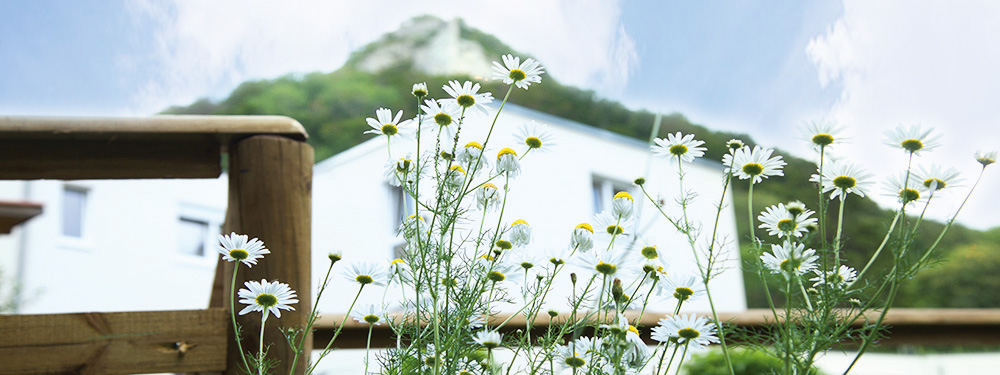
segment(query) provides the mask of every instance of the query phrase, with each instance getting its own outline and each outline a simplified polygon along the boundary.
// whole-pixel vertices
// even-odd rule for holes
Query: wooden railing
[[[300,301],[295,310],[281,314],[284,326],[302,326],[311,307],[311,280],[310,271],[312,148],[304,142],[307,136],[302,126],[292,118],[273,116],[159,116],[134,118],[0,117],[0,180],[65,179],[216,178],[222,173],[222,154],[228,153],[229,200],[224,232],[250,233],[274,249],[265,262],[238,273],[238,283],[251,279],[279,279],[297,291]],[[172,372],[224,372],[235,375],[239,366],[224,296],[228,296],[234,263],[219,261],[208,310],[0,316],[0,374],[118,374]],[[293,358],[287,345],[273,345],[267,355],[280,360],[276,373],[287,373]],[[248,332],[259,331],[260,315],[237,316],[238,323]],[[285,343],[276,324],[265,330],[265,342]],[[245,346],[257,347],[258,335],[244,335]],[[304,373],[306,357],[302,356],[296,373]],[[122,283],[142,281],[122,279]]]
[[[896,308],[889,311],[885,322],[888,326],[889,337],[878,344],[889,346],[910,345],[959,346],[1000,346],[1000,309],[926,309]],[[752,309],[744,312],[719,314],[720,319],[740,327],[754,329],[765,329],[775,322],[769,309]],[[368,325],[349,319],[334,345],[343,348],[364,348],[367,339]],[[317,329],[314,333],[314,346],[325,346],[343,318],[343,314],[324,314],[317,322]],[[373,347],[391,347],[396,343],[388,326],[383,324],[373,330],[372,343]],[[638,325],[647,328],[642,331],[642,337],[651,344],[648,327],[655,326],[665,314],[646,311]],[[513,317],[503,328],[502,333],[525,328],[526,319],[521,315]],[[544,333],[549,321],[548,315],[542,314],[533,325],[533,337]],[[878,315],[874,312],[855,322],[856,327],[864,324],[866,319],[873,322]],[[564,314],[554,318],[554,322],[565,322],[568,316]],[[509,315],[501,315],[493,318],[497,323],[506,320]],[[637,318],[638,312],[626,313],[630,320]]]

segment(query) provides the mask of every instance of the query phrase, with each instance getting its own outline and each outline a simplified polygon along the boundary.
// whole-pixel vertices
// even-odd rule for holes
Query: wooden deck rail
[[[879,344],[889,346],[912,345],[925,345],[1000,346],[1000,309],[930,309],[896,308],[889,311],[885,323],[889,325],[890,337]],[[760,328],[770,326],[775,322],[769,309],[752,309],[744,312],[719,314],[721,320],[746,328]],[[349,319],[334,345],[341,348],[365,348],[368,325]],[[342,319],[343,314],[323,314],[317,322],[317,329],[314,334],[314,346],[325,346]],[[373,332],[372,343],[373,347],[387,347],[395,345],[395,340],[391,338],[392,332],[386,325],[380,325]],[[665,313],[646,312],[638,326],[649,328],[656,325]],[[500,332],[511,332],[525,327],[526,319],[520,315],[512,318]],[[535,322],[533,335],[543,334],[548,322],[548,316],[543,314]],[[493,318],[496,323],[506,320],[509,315],[501,315]],[[648,329],[644,329],[642,337],[652,344]],[[565,322],[569,315],[563,314],[553,320],[559,322]],[[630,321],[638,316],[638,312],[627,312]],[[878,316],[873,313],[866,317],[872,321]],[[856,325],[864,324],[860,318]]]
[[[238,283],[251,279],[281,280],[297,291],[300,301],[295,310],[281,314],[284,326],[302,325],[311,307],[310,245],[311,235],[311,190],[313,149],[303,141],[308,137],[303,127],[294,119],[277,116],[160,116],[137,118],[0,117],[0,179],[67,179],[216,178],[222,174],[222,154],[229,154],[229,201],[224,229],[260,238],[272,251],[265,262],[238,273]],[[223,372],[235,374],[238,369],[233,335],[223,296],[228,295],[233,263],[219,261],[212,291],[212,302],[208,310],[0,316],[0,372],[7,374],[35,374],[94,373],[117,374],[169,372]],[[282,361],[276,373],[287,373],[292,358],[286,345],[274,345],[268,354]],[[236,318],[248,333],[259,329],[260,316],[251,314]],[[265,329],[265,342],[284,343],[284,339],[275,323]],[[244,347],[257,348],[257,335],[244,335]],[[296,368],[300,375],[306,369],[304,356]]]

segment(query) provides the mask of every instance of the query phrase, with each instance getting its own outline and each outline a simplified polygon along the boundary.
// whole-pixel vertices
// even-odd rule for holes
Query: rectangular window
[[[396,230],[406,218],[416,213],[416,202],[410,194],[408,193],[401,187],[390,186],[391,202],[393,202],[393,215],[394,213],[392,229]]]
[[[181,217],[179,221],[179,227],[178,250],[181,254],[196,256],[204,256],[206,248],[206,240],[208,236],[209,226],[208,222]]]
[[[62,213],[62,234],[67,237],[82,238],[83,236],[84,224],[83,224],[86,207],[87,190],[68,186],[64,186],[63,192]]]
[[[624,191],[632,194],[632,185],[628,183],[595,176],[594,176],[592,185],[594,212],[599,213],[610,207],[614,195],[620,192]]]

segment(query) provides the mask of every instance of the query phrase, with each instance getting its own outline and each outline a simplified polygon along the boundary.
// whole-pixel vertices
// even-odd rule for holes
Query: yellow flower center
[[[482,145],[476,142],[470,142],[463,146],[467,148],[472,147],[482,150]]]
[[[459,105],[463,107],[470,107],[475,104],[475,99],[473,96],[466,94],[462,94],[457,97],[456,100]]]
[[[831,144],[834,142],[834,138],[831,134],[826,134],[820,133],[822,134],[817,134],[811,139],[814,144],[821,146],[826,146]]]
[[[920,150],[924,147],[923,143],[919,140],[915,139],[908,139],[901,142],[901,147],[906,150],[912,153]]]
[[[833,184],[838,188],[846,190],[855,187],[858,181],[854,178],[849,176],[839,176],[833,179]]]
[[[238,249],[233,249],[229,251],[229,256],[237,260],[244,260],[248,258],[249,257],[249,253],[245,250],[237,248]]]
[[[523,71],[519,69],[512,69],[509,74],[509,78],[513,79],[516,82],[523,80],[526,78],[526,73]]]
[[[764,169],[762,165],[757,163],[747,163],[742,167],[742,171],[747,174],[751,176],[756,176],[762,173]]]
[[[256,304],[263,307],[267,308],[275,306],[277,303],[277,298],[271,294],[263,293],[258,295],[255,299]]]
[[[379,322],[380,318],[376,315],[367,315],[363,317],[364,321],[370,324],[373,324]]]
[[[684,339],[690,340],[696,338],[700,336],[700,333],[696,330],[692,328],[683,328],[679,330],[678,331],[678,336]]]
[[[356,276],[356,281],[361,284],[364,285],[370,284],[374,282],[373,276],[361,274]]]
[[[499,151],[498,155],[498,159],[505,155],[508,155],[517,156],[516,152],[513,149],[509,148],[504,148]]]
[[[631,201],[633,200],[632,196],[627,192],[623,191],[619,192],[614,196],[614,199],[625,198],[626,198]]]
[[[532,136],[530,136],[525,139],[525,143],[529,148],[533,149],[537,149],[541,147],[542,146],[542,142],[539,137]]]
[[[678,156],[683,155],[688,152],[688,147],[684,145],[680,144],[676,144],[678,145],[674,145],[669,148],[669,152],[673,155]]]
[[[512,223],[512,226],[517,225],[528,225],[528,224],[525,220],[521,219],[518,219]]]
[[[398,129],[396,125],[392,124],[384,124],[381,129],[381,131],[384,135],[391,136],[395,135],[398,133]]]
[[[448,114],[442,112],[442,113],[435,114],[434,119],[437,124],[441,126],[447,126],[451,124],[452,122],[452,117]]]
[[[786,218],[778,221],[776,225],[779,230],[783,232],[791,232],[796,228],[796,224],[794,220]]]
[[[584,229],[592,233],[593,233],[593,228],[590,224],[586,223],[581,223],[574,228],[577,229]]]

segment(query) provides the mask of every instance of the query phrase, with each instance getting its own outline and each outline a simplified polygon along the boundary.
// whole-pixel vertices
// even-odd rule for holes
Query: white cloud
[[[406,20],[417,15],[430,14],[446,19],[462,17],[472,26],[494,35],[514,48],[534,55],[545,64],[551,74],[566,83],[582,86],[615,95],[623,89],[637,58],[633,41],[625,31],[620,19],[620,1],[587,0],[583,1],[561,0],[543,1],[515,0],[502,3],[436,0],[415,2],[375,1],[224,1],[202,2],[177,0],[126,2],[139,27],[152,33],[153,56],[124,56],[122,66],[129,69],[151,60],[150,77],[137,91],[133,113],[148,114],[172,105],[186,104],[202,96],[222,97],[240,82],[250,79],[271,78],[292,72],[331,71],[339,67],[353,50],[396,28]]]
[[[852,143],[841,149],[840,155],[857,161],[866,160],[869,167],[882,176],[905,169],[906,160],[902,152],[882,146],[883,133],[900,124],[921,124],[935,127],[943,136],[943,146],[918,158],[917,163],[938,163],[959,168],[966,179],[966,186],[972,185],[979,168],[972,155],[975,149],[1000,149],[1000,111],[996,110],[1000,92],[1000,24],[1000,3],[994,2],[880,2],[847,0],[844,4],[844,14],[826,32],[810,41],[807,52],[817,69],[821,85],[842,88],[840,98],[827,115],[850,127]],[[1000,225],[1000,202],[987,195],[1000,189],[1000,171],[987,171],[987,176],[960,217],[962,223],[981,228]],[[931,216],[940,219],[947,217],[962,202],[958,193],[965,190],[954,191],[951,197],[932,204]],[[892,198],[883,198],[881,202],[888,205]]]

